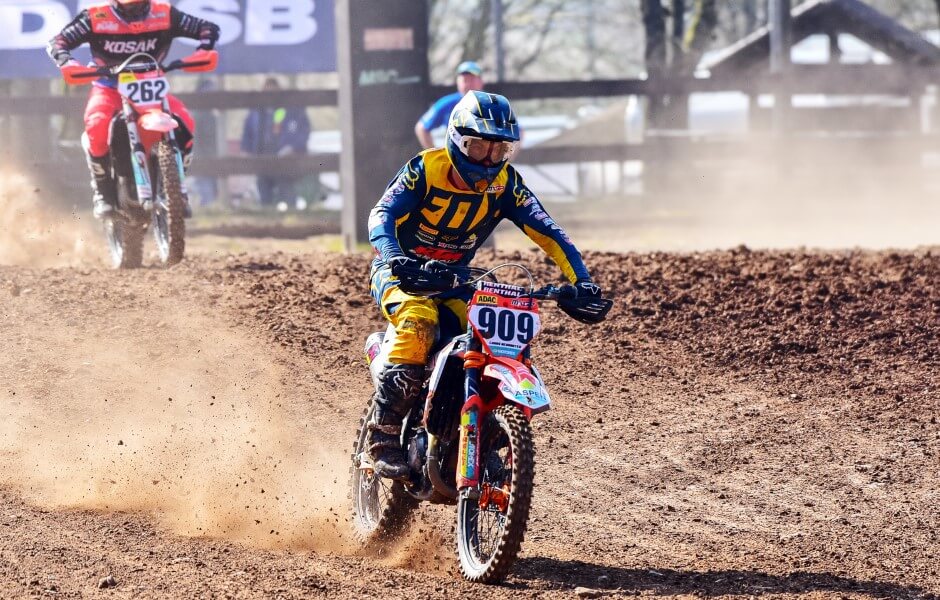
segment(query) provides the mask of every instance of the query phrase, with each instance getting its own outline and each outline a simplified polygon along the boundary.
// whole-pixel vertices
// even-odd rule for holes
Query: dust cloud
[[[94,261],[97,254],[95,246],[100,237],[92,223],[90,204],[87,213],[69,213],[45,206],[41,189],[20,174],[0,170],[0,265],[11,265],[37,267],[57,267],[70,266]]]
[[[342,553],[350,547],[346,517],[346,455],[305,417],[305,400],[290,396],[284,373],[259,343],[217,318],[200,315],[200,308],[171,299],[123,297],[115,293],[110,305],[126,305],[108,314],[102,303],[89,302],[87,319],[76,304],[42,306],[42,299],[20,299],[0,322],[8,334],[0,367],[0,484],[18,489],[36,504],[53,508],[152,512],[173,532],[191,536],[224,537],[263,547],[290,547]]]
[[[560,193],[531,166],[519,166],[524,177],[542,185],[533,190],[545,200],[548,209],[580,248],[610,251],[660,251],[683,252],[731,248],[743,244],[751,248],[910,249],[938,244],[937,225],[940,221],[940,154],[921,151],[907,138],[849,136],[777,138],[755,135],[708,146],[691,141],[684,145],[669,146],[670,152],[642,167],[637,163],[583,164],[578,173],[578,200]],[[499,248],[523,248],[529,242],[512,227],[502,228],[498,234]]]

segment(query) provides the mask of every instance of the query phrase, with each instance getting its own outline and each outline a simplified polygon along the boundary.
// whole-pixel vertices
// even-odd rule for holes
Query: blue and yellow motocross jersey
[[[422,259],[433,259],[456,265],[468,265],[479,247],[503,218],[509,219],[552,258],[571,282],[590,277],[580,253],[560,226],[551,218],[514,168],[507,164],[484,194],[459,189],[447,179],[451,164],[445,148],[425,150],[407,163],[390,183],[383,196],[371,212],[369,222],[370,241],[382,262],[401,255]]]

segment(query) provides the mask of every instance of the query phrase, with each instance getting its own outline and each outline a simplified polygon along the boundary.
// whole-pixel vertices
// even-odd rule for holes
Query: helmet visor
[[[508,141],[499,141],[489,140],[479,137],[463,135],[458,145],[461,151],[471,162],[484,166],[493,166],[508,160],[516,149],[518,142]]]

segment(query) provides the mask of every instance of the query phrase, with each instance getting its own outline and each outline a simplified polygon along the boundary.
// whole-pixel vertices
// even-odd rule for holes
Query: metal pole
[[[586,7],[587,11],[586,18],[586,34],[588,61],[588,72],[589,78],[593,80],[596,75],[596,58],[597,54],[595,25],[596,19],[596,12],[594,2],[588,2]]]
[[[779,134],[786,130],[786,116],[791,100],[790,92],[785,89],[786,83],[782,83],[783,77],[789,70],[791,43],[791,0],[768,0],[769,4],[768,8],[770,32],[770,71],[778,82],[774,95],[773,128],[775,133]]]
[[[771,72],[776,75],[785,72],[790,62],[791,33],[791,0],[769,0],[770,42],[771,51],[770,56]]]
[[[496,80],[502,82],[505,78],[505,61],[504,38],[504,21],[503,0],[492,0],[492,15],[494,27]]]

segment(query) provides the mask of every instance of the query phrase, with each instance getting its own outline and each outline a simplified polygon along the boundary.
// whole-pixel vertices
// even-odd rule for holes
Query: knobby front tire
[[[503,405],[487,415],[481,432],[480,449],[480,484],[476,492],[480,492],[485,484],[510,490],[508,502],[504,510],[496,506],[481,507],[479,496],[462,493],[458,501],[457,520],[457,552],[462,574],[467,581],[490,584],[501,582],[508,574],[520,550],[526,531],[534,483],[535,450],[531,425],[520,409],[513,405]]]
[[[175,149],[169,140],[162,140],[157,143],[155,151],[159,171],[158,175],[160,190],[155,199],[154,216],[154,234],[161,262],[166,266],[173,266],[182,260],[185,252],[185,203]],[[166,209],[161,208],[158,200],[160,195],[165,196]]]

